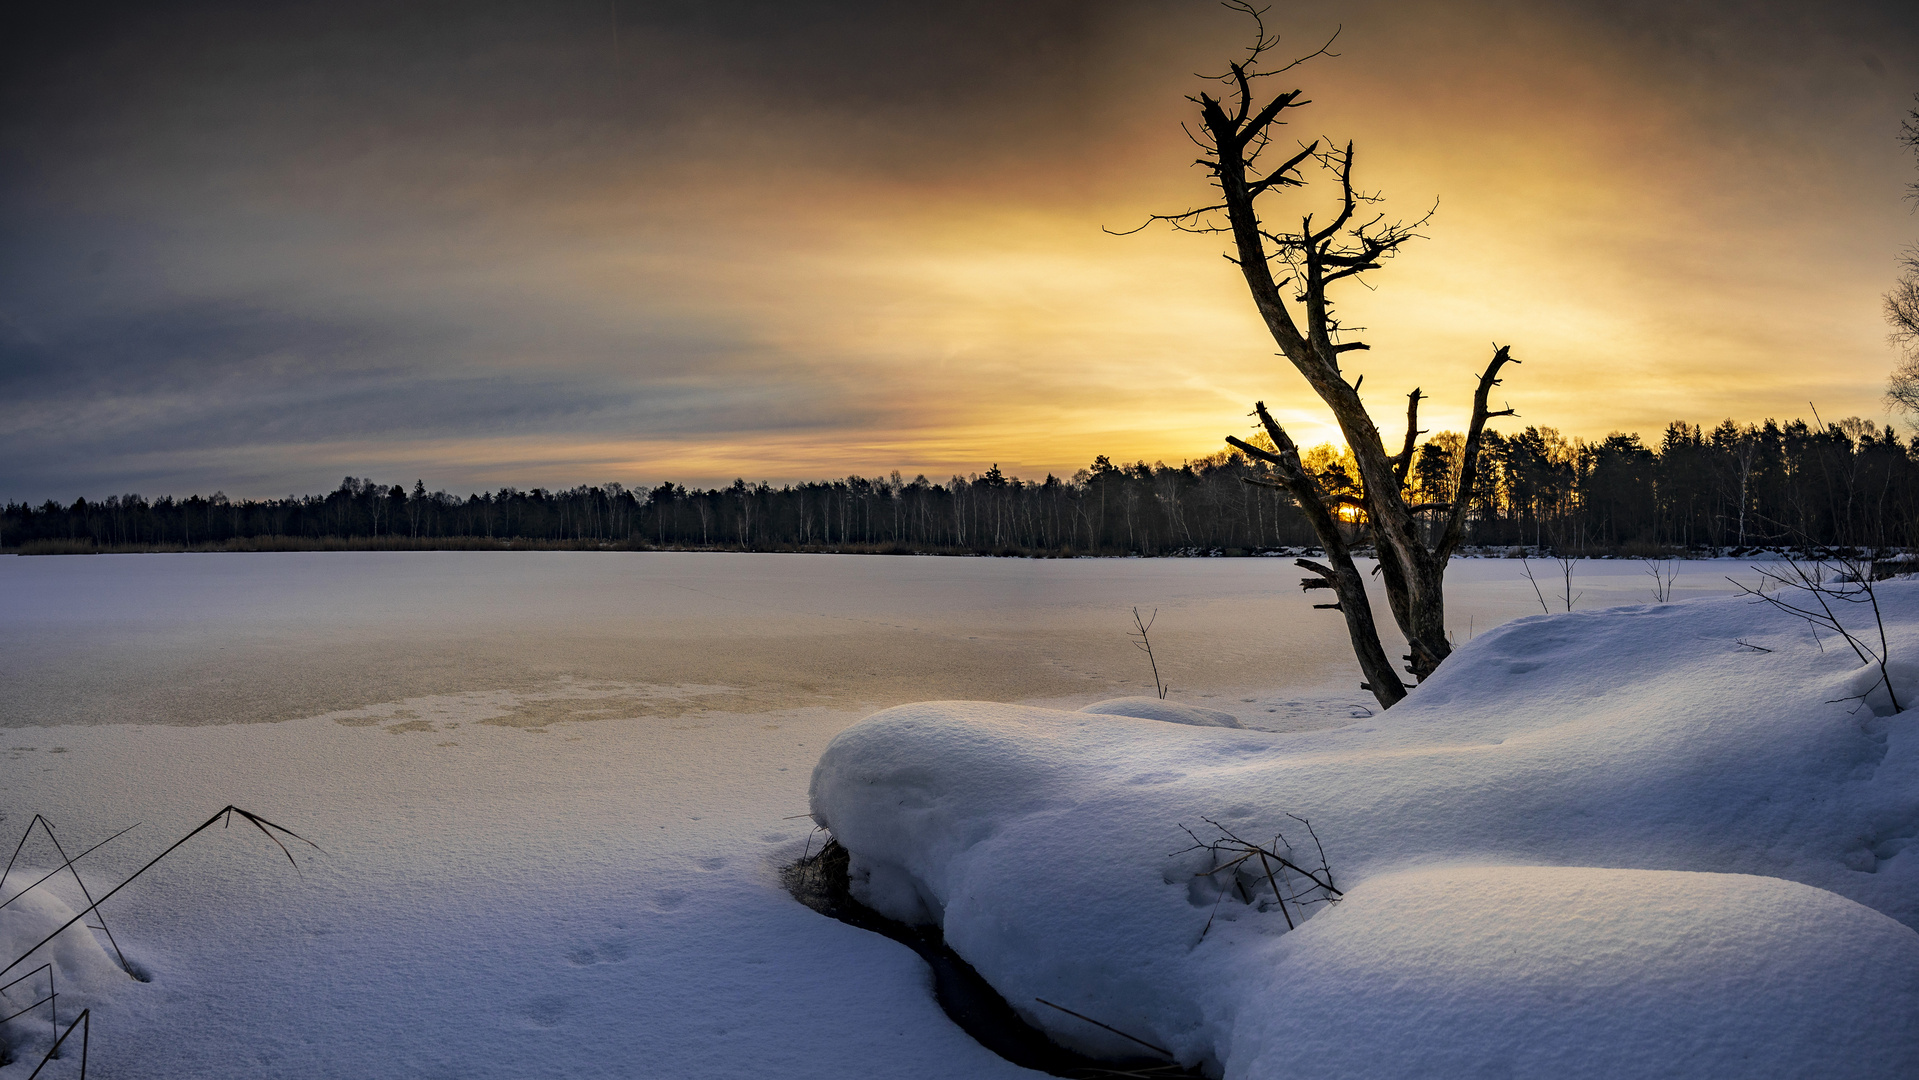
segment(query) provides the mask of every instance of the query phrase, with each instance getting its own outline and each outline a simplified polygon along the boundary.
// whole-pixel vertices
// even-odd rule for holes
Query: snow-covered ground
[[[1846,675],[1796,626],[1739,604],[1500,624],[1540,608],[1516,562],[1456,562],[1450,614],[1465,653],[1403,707],[1374,716],[1330,612],[1315,612],[1281,560],[1015,560],[619,553],[321,553],[0,558],[0,716],[7,834],[44,812],[72,851],[137,820],[142,826],[84,861],[90,883],[112,884],[224,803],[237,803],[316,840],[297,872],[251,828],[206,832],[106,905],[110,926],[149,983],[75,972],[61,1006],[95,1005],[90,1074],[117,1076],[1030,1076],[983,1051],[942,1017],[909,950],[807,911],[781,893],[774,871],[808,843],[808,782],[826,744],[876,708],[956,697],[1058,708],[1151,691],[1150,670],[1126,637],[1132,606],[1159,611],[1153,643],[1176,700],[1234,713],[1248,731],[1036,710],[1003,732],[1012,774],[1036,760],[1020,740],[1049,743],[1073,760],[1041,781],[1055,817],[1011,814],[989,787],[945,812],[904,815],[899,852],[841,831],[856,852],[885,861],[923,847],[919,878],[959,948],[1010,991],[1103,984],[1082,1011],[1157,1034],[1185,1054],[1263,1076],[1296,1040],[1322,1060],[1356,1044],[1346,1075],[1403,1075],[1383,1030],[1475,1031],[1484,1045],[1453,1039],[1465,1072],[1536,1074],[1627,1030],[1650,1062],[1713,990],[1711,964],[1771,956],[1751,997],[1722,1000],[1718,1016],[1778,1016],[1793,993],[1822,1003],[1725,1053],[1768,1055],[1846,1039],[1864,986],[1880,1016],[1910,1007],[1913,940],[1914,892],[1909,840],[1919,819],[1908,723],[1822,704]],[[1287,936],[1240,904],[1195,945],[1207,914],[1165,852],[1200,812],[1260,827],[1282,809],[1312,818],[1350,900]],[[954,840],[968,815],[1060,845],[1102,807],[1108,837],[1063,864]],[[1648,600],[1651,581],[1636,563],[1586,563],[1574,578],[1580,611]],[[1687,563],[1678,596],[1727,595],[1743,563]],[[1109,923],[1138,930],[1137,944],[1085,955],[1074,933]],[[1736,615],[1776,653],[1731,649],[1719,638]],[[965,753],[925,762],[944,783],[974,785]],[[1496,962],[1502,948],[1536,958],[1523,972]]]

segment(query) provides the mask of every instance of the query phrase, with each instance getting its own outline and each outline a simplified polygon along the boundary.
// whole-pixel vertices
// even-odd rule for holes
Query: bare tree
[[[1652,594],[1655,602],[1663,604],[1671,601],[1673,594],[1673,586],[1679,571],[1679,561],[1675,559],[1648,559],[1641,560],[1645,567],[1645,573],[1653,579]]]
[[[1919,246],[1907,250],[1902,259],[1903,275],[1883,299],[1885,316],[1891,328],[1891,340],[1901,350],[1902,358],[1892,375],[1886,397],[1889,402],[1915,416],[1919,416]],[[1909,112],[1902,124],[1900,138],[1919,158],[1919,107]],[[1911,185],[1909,197],[1919,204],[1919,181]]]
[[[1451,652],[1444,619],[1443,573],[1463,535],[1485,424],[1490,417],[1514,415],[1512,409],[1489,410],[1488,397],[1504,364],[1514,362],[1507,347],[1497,347],[1477,386],[1454,496],[1448,503],[1413,503],[1406,479],[1417,449],[1419,388],[1408,393],[1406,433],[1398,453],[1391,452],[1358,394],[1363,375],[1348,382],[1340,366],[1341,355],[1370,347],[1346,336],[1328,293],[1329,287],[1375,270],[1413,238],[1432,215],[1392,222],[1374,208],[1381,196],[1354,187],[1354,147],[1305,143],[1273,167],[1263,161],[1290,111],[1308,104],[1299,88],[1267,97],[1258,83],[1330,52],[1331,41],[1309,55],[1272,68],[1266,62],[1279,39],[1264,27],[1264,11],[1243,0],[1228,0],[1225,6],[1251,17],[1255,32],[1246,56],[1214,78],[1227,89],[1217,98],[1205,92],[1190,98],[1199,108],[1200,128],[1188,134],[1206,153],[1197,162],[1211,173],[1221,201],[1185,212],[1148,218],[1187,232],[1231,234],[1235,251],[1227,257],[1240,268],[1256,307],[1279,348],[1333,413],[1358,465],[1358,492],[1331,491],[1302,466],[1295,443],[1260,402],[1253,411],[1275,448],[1271,451],[1230,436],[1228,442],[1254,459],[1266,462],[1311,523],[1328,562],[1298,561],[1314,575],[1302,587],[1332,589],[1343,616],[1368,688],[1386,708],[1403,698],[1407,689],[1382,648],[1353,550],[1362,541],[1373,544],[1393,617],[1410,647],[1407,670],[1423,681]],[[1301,168],[1311,165],[1331,180],[1339,194],[1324,225],[1303,213],[1296,232],[1269,223],[1260,216],[1267,195],[1307,184]]]
[[[1554,562],[1559,566],[1562,586],[1558,596],[1562,601],[1565,611],[1571,612],[1577,600],[1583,596],[1583,591],[1578,593],[1573,592],[1572,580],[1577,562],[1576,557],[1555,546]],[[1522,555],[1521,559],[1522,565],[1521,576],[1528,580],[1534,589],[1537,600],[1542,606],[1542,612],[1550,614],[1552,610],[1545,598],[1537,578],[1530,566],[1530,559]],[[1663,602],[1666,597],[1659,595],[1659,599]]]

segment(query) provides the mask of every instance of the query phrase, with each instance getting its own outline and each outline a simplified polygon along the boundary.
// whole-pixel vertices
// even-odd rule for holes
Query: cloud
[[[1180,129],[1195,71],[1234,51],[1244,29],[1229,13],[1196,4],[667,4],[174,4],[43,11],[0,49],[0,497],[67,497],[120,483],[281,493],[379,467],[448,484],[787,478],[888,470],[1070,472],[1095,454],[1172,459],[1210,452],[1262,397],[1312,442],[1332,435],[1321,411],[1278,360],[1215,241],[1151,231],[1121,240],[1099,231],[1206,198]],[[1359,363],[1385,412],[1415,383],[1434,396],[1433,427],[1462,423],[1468,379],[1496,338],[1525,359],[1505,387],[1524,418],[1575,433],[1796,413],[1813,396],[1823,412],[1872,414],[1889,356],[1875,310],[1899,249],[1919,233],[1900,198],[1912,168],[1891,136],[1919,81],[1919,20],[1906,5],[1408,3],[1379,0],[1303,12],[1284,28],[1304,52],[1341,22],[1340,55],[1297,72],[1314,99],[1296,134],[1357,139],[1363,177],[1411,215],[1439,200],[1430,237],[1343,301],[1374,347]]]

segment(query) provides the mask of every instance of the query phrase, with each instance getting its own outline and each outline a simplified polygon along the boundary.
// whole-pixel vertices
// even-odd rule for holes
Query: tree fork
[[[1363,578],[1352,557],[1350,547],[1320,485],[1300,461],[1296,444],[1259,402],[1254,410],[1278,452],[1270,452],[1231,436],[1227,441],[1243,452],[1272,466],[1276,476],[1309,521],[1331,566],[1301,559],[1296,564],[1317,575],[1319,580],[1302,582],[1302,589],[1329,588],[1336,594],[1336,608],[1343,615],[1355,653],[1370,689],[1382,707],[1390,707],[1405,696],[1405,688],[1381,645]]]

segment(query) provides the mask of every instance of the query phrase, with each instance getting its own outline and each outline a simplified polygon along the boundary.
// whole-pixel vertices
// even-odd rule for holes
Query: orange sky
[[[1095,455],[1175,461],[1213,451],[1263,398],[1306,444],[1333,435],[1324,413],[1266,339],[1218,237],[1103,233],[1208,199],[1180,127],[1198,80],[1245,37],[1240,19],[1197,4],[958,6],[924,24],[879,5],[770,26],[742,47],[721,24],[628,4],[616,60],[609,25],[559,4],[538,26],[380,22],[371,14],[127,22],[114,34],[53,29],[52,60],[9,86],[1,213],[18,252],[0,278],[2,498],[193,489],[269,495],[333,485],[343,473],[448,486],[793,480],[859,472],[1069,474]],[[1621,428],[1655,437],[1666,422],[1802,416],[1889,418],[1879,396],[1893,357],[1878,310],[1901,250],[1919,238],[1904,188],[1916,172],[1894,135],[1919,86],[1919,18],[1900,4],[1815,15],[1791,5],[1379,4],[1273,14],[1301,53],[1342,23],[1337,52],[1296,72],[1311,99],[1290,133],[1357,142],[1359,181],[1409,217],[1439,203],[1426,239],[1338,299],[1373,350],[1351,361],[1380,417],[1398,416],[1411,386],[1430,394],[1427,427],[1462,426],[1471,379],[1497,340],[1521,359],[1502,391],[1522,420],[1593,438]],[[1267,211],[1281,221],[1327,193],[1289,192]]]

